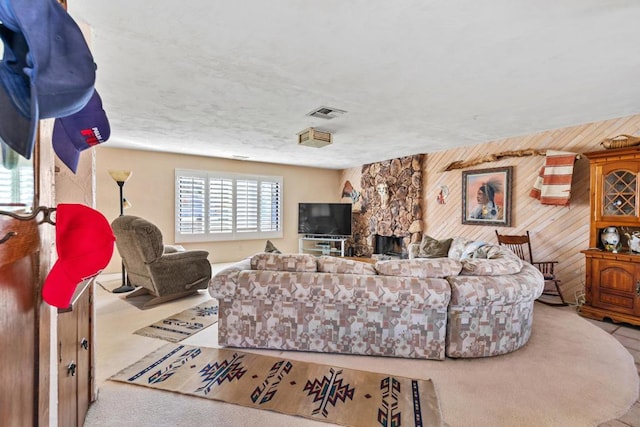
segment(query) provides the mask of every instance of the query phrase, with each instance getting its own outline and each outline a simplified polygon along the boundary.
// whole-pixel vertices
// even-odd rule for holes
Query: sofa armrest
[[[208,251],[192,251],[178,252],[164,255],[155,262],[149,264],[149,268],[159,296],[192,289],[205,289],[212,275],[211,264],[207,259]]]
[[[167,262],[180,262],[183,260],[189,260],[208,259],[209,252],[204,250],[190,250],[188,251],[180,251],[165,253],[160,258],[161,261],[167,260]]]
[[[180,245],[169,245],[165,244],[164,247],[163,253],[165,254],[179,252],[183,252],[187,250],[182,246]]]
[[[454,276],[447,278],[451,286],[451,306],[464,306],[468,307],[485,306],[493,304],[497,306],[535,300],[540,296],[544,288],[544,279],[539,270],[525,261],[519,273],[507,275],[483,276],[464,275]]]
[[[208,292],[214,298],[221,298],[232,297],[235,295],[237,287],[237,278],[239,273],[244,270],[251,270],[251,257],[250,257],[233,264],[221,270],[212,277],[209,283]]]

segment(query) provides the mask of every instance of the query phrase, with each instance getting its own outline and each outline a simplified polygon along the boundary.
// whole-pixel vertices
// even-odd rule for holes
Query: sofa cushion
[[[399,276],[425,278],[444,278],[453,275],[458,275],[462,267],[459,261],[448,258],[417,258],[415,259],[397,259],[381,261],[376,262],[375,267],[379,275],[392,276]]]
[[[320,272],[350,274],[358,274],[373,275],[378,274],[372,264],[365,262],[324,255],[317,258],[318,270]]]
[[[234,295],[225,297],[234,299],[245,298],[274,301],[280,304],[337,304],[369,306],[388,306],[395,307],[412,306],[418,309],[424,308],[445,310],[449,302],[451,292],[447,280],[439,278],[398,277],[371,275],[298,272],[243,270],[233,279],[238,283]]]
[[[463,237],[454,237],[451,243],[448,253],[448,257],[455,260],[460,260],[468,245],[472,244],[474,241]]]
[[[267,253],[258,253],[251,257],[251,269],[256,270],[282,271],[299,272],[317,272],[317,264],[316,257],[308,254],[289,254]]]
[[[462,275],[491,276],[515,274],[521,271],[523,264],[522,260],[512,252],[506,248],[496,245],[484,244],[473,251],[469,257],[464,258],[460,261],[462,264]]]
[[[417,257],[424,258],[438,258],[447,257],[453,239],[451,238],[446,239],[442,240],[438,240],[430,236],[424,235],[422,240],[420,244],[418,252]]]
[[[488,243],[481,241],[472,241],[471,243],[467,244],[465,248],[460,257],[460,260],[471,258],[487,258],[486,255],[482,252],[482,248]]]

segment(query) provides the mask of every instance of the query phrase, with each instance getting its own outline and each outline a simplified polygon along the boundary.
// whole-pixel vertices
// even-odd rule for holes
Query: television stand
[[[299,253],[303,254],[306,253],[318,256],[321,255],[328,255],[344,257],[345,255],[345,242],[347,241],[347,237],[333,236],[319,236],[316,235],[312,236],[306,236],[299,238]]]

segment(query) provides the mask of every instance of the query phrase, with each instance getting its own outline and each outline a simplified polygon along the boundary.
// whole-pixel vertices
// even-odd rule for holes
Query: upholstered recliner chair
[[[124,215],[115,219],[111,224],[116,240],[116,246],[125,266],[130,284],[139,288],[126,296],[126,298],[149,293],[155,297],[144,304],[144,308],[150,306],[196,293],[200,289],[206,289],[212,273],[207,251],[201,250],[176,251],[175,248],[165,247],[161,232],[158,227],[145,219],[129,215]]]

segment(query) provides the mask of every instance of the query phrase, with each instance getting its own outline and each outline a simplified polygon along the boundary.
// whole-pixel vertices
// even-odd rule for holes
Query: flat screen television
[[[299,203],[298,228],[298,233],[308,235],[331,236],[350,236],[352,232],[352,203]]]

